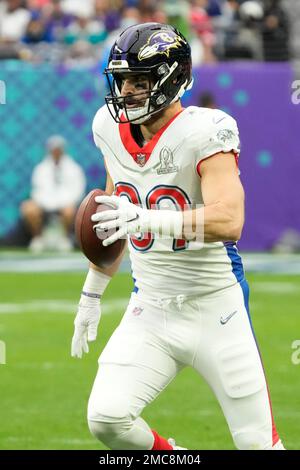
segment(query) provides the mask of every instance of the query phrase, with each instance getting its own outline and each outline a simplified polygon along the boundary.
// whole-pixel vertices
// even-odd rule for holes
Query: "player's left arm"
[[[239,176],[234,153],[230,152],[228,153],[218,153],[206,159],[201,162],[201,187],[204,206],[193,210],[184,212],[184,225],[183,229],[185,237],[190,240],[197,238],[209,242],[234,240],[235,241],[240,238],[244,222],[244,191]]]

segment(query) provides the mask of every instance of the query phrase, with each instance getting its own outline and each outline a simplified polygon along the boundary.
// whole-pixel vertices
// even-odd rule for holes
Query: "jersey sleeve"
[[[99,109],[96,114],[93,121],[92,128],[93,136],[95,144],[99,149],[103,155],[105,155],[107,146],[106,139],[107,141],[107,134],[108,130],[107,121],[110,117],[109,113],[107,109],[106,105],[105,105]]]
[[[200,166],[202,161],[217,153],[223,152],[225,153],[232,152],[236,155],[236,159],[238,158],[240,151],[239,131],[235,119],[230,116],[226,113],[220,110],[207,110],[208,112],[204,114],[198,128],[198,132],[194,132],[192,140],[195,153],[195,165],[199,174],[200,174]]]

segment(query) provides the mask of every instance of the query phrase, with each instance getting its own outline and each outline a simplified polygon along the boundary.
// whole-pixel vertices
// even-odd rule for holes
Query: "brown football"
[[[118,258],[122,251],[126,242],[126,239],[121,239],[106,247],[102,245],[102,241],[97,237],[96,233],[93,229],[94,222],[91,221],[91,217],[94,213],[105,210],[111,210],[110,206],[103,204],[98,204],[94,201],[96,196],[107,195],[102,189],[94,189],[86,196],[80,205],[76,215],[75,224],[75,230],[77,239],[80,247],[85,256],[94,264],[101,268],[109,267]],[[107,232],[106,237],[115,232],[115,228]]]

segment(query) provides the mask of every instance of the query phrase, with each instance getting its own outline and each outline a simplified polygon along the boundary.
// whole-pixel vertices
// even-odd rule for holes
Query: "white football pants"
[[[100,440],[111,449],[152,449],[154,439],[149,427],[139,416],[147,404],[151,403],[172,380],[183,367],[190,366],[200,373],[212,389],[224,413],[235,444],[238,449],[271,449],[278,441],[278,435],[272,421],[272,414],[264,372],[248,315],[246,306],[248,301],[248,284],[245,282],[204,297],[185,297],[181,294],[172,300],[154,300],[138,293],[132,295],[124,317],[108,342],[99,359],[99,368],[90,397],[88,408],[88,421],[91,432]],[[199,445],[201,449],[201,429],[199,429]],[[196,388],[186,393],[196,393]],[[279,442],[276,447],[282,448]]]

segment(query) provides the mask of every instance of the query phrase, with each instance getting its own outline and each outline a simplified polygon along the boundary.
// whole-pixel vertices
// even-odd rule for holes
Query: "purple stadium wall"
[[[238,122],[241,140],[241,152],[240,163],[241,177],[246,193],[246,222],[242,239],[239,244],[240,248],[246,250],[269,250],[288,228],[293,228],[300,232],[300,192],[299,188],[300,160],[299,140],[300,136],[300,105],[291,104],[293,73],[290,64],[257,64],[240,62],[235,64],[219,64],[215,66],[206,66],[195,72],[195,83],[192,91],[185,101],[185,105],[198,104],[200,94],[209,90],[215,97],[217,106],[232,115]]]

